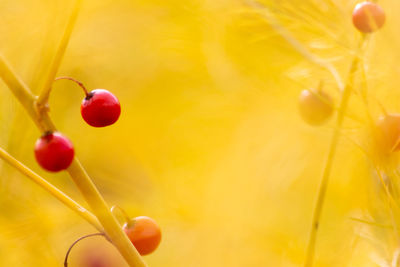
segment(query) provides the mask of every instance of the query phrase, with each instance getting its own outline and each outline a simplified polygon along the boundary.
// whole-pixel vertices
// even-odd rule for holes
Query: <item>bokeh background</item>
[[[101,129],[91,128],[81,120],[79,108],[84,93],[70,81],[56,81],[50,100],[51,115],[59,129],[73,140],[77,155],[110,205],[120,205],[132,216],[147,215],[158,221],[163,231],[163,239],[158,251],[144,258],[150,266],[177,267],[301,266],[304,259],[313,206],[325,157],[335,120],[317,128],[306,125],[298,115],[297,101],[300,90],[316,87],[321,80],[325,89],[337,102],[339,93],[336,83],[327,71],[308,61],[280,36],[263,16],[240,0],[85,0],[58,75],[75,77],[90,89],[104,88],[114,92],[122,103],[122,116],[114,126]],[[385,224],[390,222],[381,193],[376,187],[376,176],[368,158],[359,147],[368,146],[371,140],[366,127],[366,112],[356,86],[345,123],[330,183],[317,246],[316,266],[390,266],[395,248],[391,230],[352,220],[358,218]],[[62,266],[65,253],[72,242],[79,237],[95,231],[90,225],[15,170],[0,161],[0,266]],[[0,50],[34,92],[39,92],[75,1],[47,0],[1,0],[0,5]],[[310,51],[334,65],[345,81],[360,35],[351,25],[351,14],[357,0],[269,0],[263,2],[286,29]],[[398,33],[400,1],[382,0],[388,19],[384,29],[370,37],[363,55],[368,83],[369,110],[375,118],[381,113],[380,102],[391,112],[400,111],[399,86],[400,37]],[[41,170],[34,160],[33,146],[40,133],[5,85],[0,83],[0,145],[13,155],[83,204],[82,197],[66,173],[50,174]],[[74,248],[70,260],[72,266],[93,267],[126,266],[112,246],[100,237],[82,242]]]

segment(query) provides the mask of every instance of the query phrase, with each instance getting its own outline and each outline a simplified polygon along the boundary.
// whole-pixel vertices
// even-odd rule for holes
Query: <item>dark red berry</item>
[[[379,29],[384,25],[386,17],[383,9],[378,5],[374,3],[366,1],[361,3],[357,4],[353,12],[352,18],[354,26],[360,31],[364,33],[370,33],[375,31]]]
[[[117,98],[113,94],[106,90],[102,89],[95,89],[89,93],[87,97],[82,101],[81,108],[81,113],[84,120],[90,125],[94,127],[103,127],[108,126],[116,122],[120,116],[121,110],[120,104]]]
[[[66,137],[60,133],[55,132],[53,133],[48,133],[39,138],[36,143],[34,151],[36,159],[40,166],[45,169],[52,172],[57,172],[68,168],[72,162],[74,157],[74,150],[72,142]]]
[[[322,91],[318,90],[303,90],[300,95],[298,104],[301,117],[309,124],[314,126],[321,125],[331,117],[333,113],[333,102],[331,97],[327,94]]]
[[[160,243],[161,239],[161,232],[160,228],[156,222],[152,219],[148,217],[144,216],[140,216],[133,219],[124,225],[123,229],[128,236],[132,243],[141,255],[146,255],[151,253],[157,248]]]

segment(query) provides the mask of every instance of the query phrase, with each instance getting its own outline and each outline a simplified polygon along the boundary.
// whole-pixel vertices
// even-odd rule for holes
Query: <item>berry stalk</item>
[[[54,81],[61,80],[69,80],[74,82],[83,89],[84,92],[86,97],[89,97],[89,93],[85,86],[79,81],[70,77],[66,76],[61,76],[63,77],[59,77],[55,79],[54,80]]]
[[[348,80],[342,94],[337,117],[336,124],[331,141],[328,154],[323,171],[317,197],[316,203],[314,209],[310,233],[306,253],[304,267],[312,267],[315,253],[315,249],[320,221],[325,200],[327,189],[332,167],[337,149],[337,145],[341,134],[341,130],[347,108],[353,87],[354,77],[355,73],[357,72],[360,60],[358,53],[361,49],[365,40],[363,37],[358,47],[357,52],[352,62],[349,73]]]
[[[6,162],[15,168],[20,172],[47,191],[64,204],[68,207],[74,211],[80,216],[87,221],[98,230],[102,232],[104,231],[102,227],[97,219],[94,215],[72,199],[63,192],[40,176],[16,159],[9,154],[4,149],[0,148],[0,157]]]
[[[116,219],[111,212],[108,206],[92,181],[76,157],[75,158],[71,165],[67,170],[73,180],[103,226],[107,236],[120,252],[131,267],[145,267],[146,265],[140,255],[124,232]]]

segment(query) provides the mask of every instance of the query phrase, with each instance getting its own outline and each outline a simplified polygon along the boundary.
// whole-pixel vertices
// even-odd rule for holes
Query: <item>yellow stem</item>
[[[72,164],[67,170],[96,215],[103,226],[107,235],[111,241],[117,248],[129,264],[133,267],[142,267],[147,266],[127,236],[123,231],[119,223],[116,219],[86,172],[83,168],[79,161],[75,158]]]
[[[357,69],[359,61],[359,56],[358,54],[365,40],[365,36],[363,36],[352,63],[349,74],[348,81],[345,86],[338,72],[332,64],[321,59],[312,53],[297,40],[283,27],[265,5],[253,0],[246,0],[247,4],[256,10],[259,10],[264,17],[275,31],[283,38],[298,52],[306,59],[315,64],[316,64],[325,69],[333,76],[341,93],[341,100],[338,111],[337,119],[330,145],[328,154],[322,176],[312,220],[312,226],[306,251],[306,255],[304,267],[312,267],[315,252],[316,239],[326,193],[331,170],[339,139],[341,132],[342,124],[345,117],[347,108],[353,85],[353,77]]]
[[[51,194],[60,201],[68,207],[74,211],[80,216],[94,226],[98,231],[103,232],[103,228],[95,216],[68,196],[56,187],[34,172],[26,166],[6,152],[4,149],[0,148],[0,158],[1,158],[20,172]]]
[[[321,182],[318,192],[316,203],[314,209],[309,239],[306,251],[306,256],[305,260],[304,267],[310,267],[312,266],[315,253],[316,240],[321,216],[327,190],[327,188],[332,167],[337,148],[337,146],[340,136],[342,126],[345,115],[350,97],[352,91],[353,85],[354,76],[358,68],[359,61],[358,52],[354,58],[351,65],[348,80],[344,89],[342,93],[341,100],[338,112],[336,124],[331,141],[328,154],[322,175]],[[364,42],[363,38],[358,48],[357,52],[360,50]]]
[[[7,86],[12,89],[11,91],[23,106],[37,126],[44,133],[46,130],[39,121],[39,113],[35,104],[35,97],[29,88],[18,76],[13,73],[15,73],[10,65],[0,53],[0,73],[1,77]],[[51,121],[46,121],[45,124],[50,125],[52,129],[56,129],[55,128]]]
[[[55,55],[42,91],[40,93],[37,101],[37,105],[44,106],[48,101],[49,96],[52,86],[54,80],[56,76],[67,47],[74,27],[77,19],[82,2],[82,0],[76,0],[76,1],[71,14],[59,46],[57,51]]]

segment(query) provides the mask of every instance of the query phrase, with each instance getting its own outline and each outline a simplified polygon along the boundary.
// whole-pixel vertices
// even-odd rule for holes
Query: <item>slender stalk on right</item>
[[[358,69],[359,61],[359,53],[364,43],[364,37],[357,48],[357,52],[351,64],[347,83],[342,93],[341,100],[337,116],[336,124],[330,144],[327,158],[324,167],[318,192],[316,203],[314,209],[309,239],[306,251],[306,255],[304,267],[311,267],[313,264],[318,231],[323,208],[326,197],[327,188],[337,148],[337,145],[341,134],[341,130],[345,115],[352,90],[353,90],[354,76]]]

